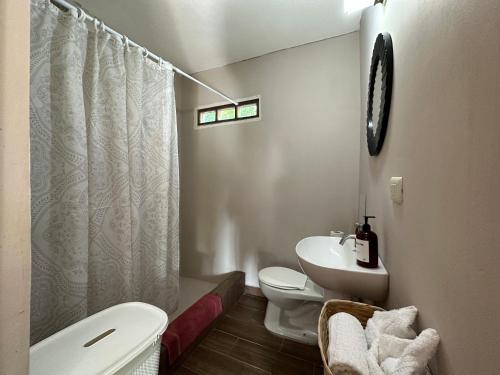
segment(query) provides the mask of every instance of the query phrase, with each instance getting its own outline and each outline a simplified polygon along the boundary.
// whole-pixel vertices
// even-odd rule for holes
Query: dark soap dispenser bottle
[[[371,227],[368,223],[368,219],[376,217],[374,216],[364,216],[365,222],[360,230],[356,234],[356,244],[357,264],[362,267],[370,268],[374,268],[378,267],[378,240],[377,236],[371,229]]]

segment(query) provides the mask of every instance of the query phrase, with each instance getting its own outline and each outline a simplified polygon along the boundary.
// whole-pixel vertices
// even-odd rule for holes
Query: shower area
[[[31,82],[30,107],[31,139],[32,263],[31,314],[31,340],[33,344],[86,317],[116,304],[131,301],[142,301],[156,306],[169,313],[177,308],[179,291],[179,172],[173,66],[162,60],[152,62],[146,50],[108,32],[105,25],[96,19],[90,22],[83,11],[63,9],[48,1],[31,1]]]
[[[146,309],[159,308],[154,314],[167,317],[166,333],[158,329],[153,335],[155,351],[150,357],[155,369],[170,369],[195,342],[243,293],[245,275],[239,271],[207,278],[180,277],[179,263],[179,160],[174,75],[183,76],[231,102],[236,102],[115,31],[82,9],[62,0],[31,0],[30,98],[32,271],[30,340],[32,368],[52,368],[51,349],[46,349],[55,336],[78,336],[75,348],[80,354],[68,354],[73,348],[59,339],[59,357],[76,357],[68,367],[87,370],[94,362],[79,361],[90,353],[81,347],[96,345],[109,365],[113,345],[129,327],[137,327],[149,320]],[[106,328],[100,328],[91,334],[86,327],[101,318],[107,321]],[[139,342],[137,338],[129,342],[132,348]],[[138,305],[134,302],[142,302],[153,306]]]

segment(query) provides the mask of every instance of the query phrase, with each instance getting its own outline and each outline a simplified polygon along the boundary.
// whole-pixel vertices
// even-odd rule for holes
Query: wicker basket
[[[325,375],[333,375],[328,365],[327,349],[329,344],[328,325],[328,320],[334,313],[343,312],[351,314],[359,320],[364,328],[368,319],[372,317],[374,311],[383,311],[383,309],[378,307],[362,303],[353,302],[344,300],[334,300],[326,301],[321,311],[318,323],[318,343],[321,353]]]

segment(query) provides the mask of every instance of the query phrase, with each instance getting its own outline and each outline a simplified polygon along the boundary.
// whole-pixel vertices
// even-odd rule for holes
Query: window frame
[[[206,106],[199,107],[195,109],[195,129],[200,129],[232,124],[239,124],[249,122],[259,121],[261,118],[261,96],[253,96],[253,97],[238,99],[238,105],[225,102],[220,103],[216,103]],[[238,118],[238,107],[249,104],[257,104],[257,113],[253,116]],[[235,118],[231,119],[221,120],[218,119],[220,109],[233,108],[235,109]],[[215,111],[216,117],[214,122],[201,123],[201,116],[203,112],[208,112],[210,111]]]

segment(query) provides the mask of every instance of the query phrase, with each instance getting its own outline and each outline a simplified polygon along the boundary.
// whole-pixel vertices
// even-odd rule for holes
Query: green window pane
[[[238,109],[238,118],[254,117],[257,116],[257,104],[253,103],[252,104],[248,104],[239,106]]]
[[[236,114],[235,107],[227,107],[225,108],[219,109],[217,115],[217,119],[218,121],[229,120],[235,119]]]
[[[214,110],[210,110],[212,111],[205,111],[200,113],[200,124],[204,124],[214,122],[216,121],[216,111]]]

